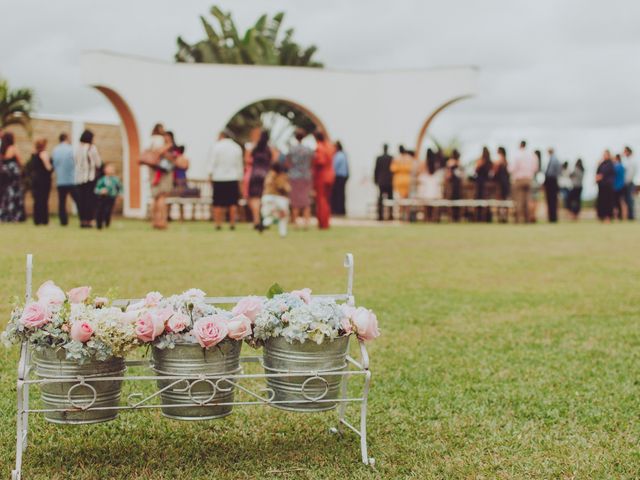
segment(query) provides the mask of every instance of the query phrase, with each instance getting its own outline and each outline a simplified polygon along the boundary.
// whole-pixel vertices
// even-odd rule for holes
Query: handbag
[[[157,167],[160,162],[160,157],[159,153],[150,149],[145,149],[141,154],[139,160],[139,164],[146,165],[152,167]]]

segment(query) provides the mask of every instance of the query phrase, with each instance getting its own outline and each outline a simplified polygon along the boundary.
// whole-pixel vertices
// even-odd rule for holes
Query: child
[[[98,229],[102,229],[103,224],[108,228],[110,224],[112,210],[116,199],[122,190],[122,185],[120,179],[115,175],[115,171],[112,164],[107,163],[104,167],[104,175],[98,180],[95,188],[95,192],[97,196],[97,204],[96,221]]]
[[[262,226],[267,227],[273,223],[277,223],[280,236],[284,238],[287,234],[287,226],[289,215],[289,200],[288,196],[291,189],[288,176],[283,166],[279,161],[272,165],[270,170],[265,179],[263,194],[261,201],[261,214],[263,218]]]

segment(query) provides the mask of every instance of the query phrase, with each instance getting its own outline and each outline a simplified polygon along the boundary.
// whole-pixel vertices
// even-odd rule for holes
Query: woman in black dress
[[[452,152],[451,156],[446,163],[445,179],[446,185],[446,198],[452,200],[458,200],[462,198],[462,172],[460,168],[460,152],[455,148]],[[457,222],[460,220],[460,207],[451,207],[450,214],[452,221]]]
[[[3,136],[0,148],[0,222],[21,222],[25,220],[26,216],[24,206],[24,195],[21,180],[21,171],[20,156],[15,145],[14,135],[10,132],[6,132]]]
[[[49,221],[49,213],[48,204],[51,185],[51,179],[52,167],[49,155],[46,149],[47,139],[38,139],[35,143],[35,149],[30,161],[31,165],[31,185],[34,202],[34,212],[33,216],[35,225],[47,225]]]
[[[256,146],[251,153],[252,159],[251,175],[249,181],[249,205],[251,210],[253,223],[255,229],[261,229],[260,208],[261,197],[263,192],[265,178],[269,172],[272,161],[272,153],[268,143],[269,141],[269,132],[263,130]]]
[[[510,175],[508,170],[508,166],[505,147],[500,146],[497,151],[498,155],[497,160],[494,165],[493,173],[494,181],[496,182],[498,198],[500,200],[507,200],[510,194]],[[508,208],[501,208],[498,209],[498,215],[500,223],[506,223],[508,220]]]
[[[475,172],[476,173],[475,184],[475,199],[482,200],[487,199],[487,187],[492,169],[492,164],[488,148],[484,146],[481,157],[477,160]],[[487,208],[478,207],[476,211],[476,221],[483,221],[491,222],[491,211]]]
[[[613,161],[609,150],[605,150],[603,157],[597,169],[596,176],[596,181],[598,186],[597,209],[598,218],[607,223],[611,221],[613,217],[614,195],[614,184],[615,174]]]

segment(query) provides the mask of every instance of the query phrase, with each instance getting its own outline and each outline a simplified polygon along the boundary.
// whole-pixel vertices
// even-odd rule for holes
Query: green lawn
[[[335,423],[335,412],[306,416],[263,407],[239,408],[224,420],[193,423],[165,420],[158,411],[124,413],[113,423],[81,427],[58,427],[34,418],[24,472],[26,478],[228,479],[235,478],[419,478],[640,478],[640,337],[639,322],[640,224],[603,226],[593,223],[524,226],[502,225],[454,225],[371,228],[336,228],[328,232],[294,232],[283,241],[272,230],[261,237],[243,225],[238,232],[215,232],[209,224],[173,224],[168,232],[152,232],[146,223],[118,221],[106,233],[72,228],[0,225],[0,314],[7,319],[9,298],[23,293],[24,252],[35,253],[35,285],[50,278],[66,288],[89,282],[97,292],[116,286],[119,296],[138,296],[153,288],[168,294],[197,286],[212,295],[262,293],[276,280],[286,288],[310,287],[316,292],[339,292],[345,287],[342,254],[353,251],[356,262],[355,290],[357,302],[376,310],[383,336],[369,346],[373,376],[369,416],[370,454],[376,458],[376,471],[361,464],[355,436],[334,437],[326,430]],[[7,478],[14,460],[16,349],[0,349],[0,477]]]

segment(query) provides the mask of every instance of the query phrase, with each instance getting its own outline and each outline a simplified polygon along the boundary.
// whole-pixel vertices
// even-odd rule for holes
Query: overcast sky
[[[443,142],[456,135],[463,143],[464,159],[475,157],[484,143],[494,148],[503,143],[511,151],[520,137],[527,137],[536,148],[554,145],[562,159],[572,160],[581,155],[591,166],[605,147],[618,151],[627,143],[640,148],[640,0],[387,0],[336,0],[308,1],[237,0],[216,2],[225,10],[231,9],[240,27],[248,27],[262,12],[286,11],[285,27],[296,27],[296,39],[303,44],[315,43],[319,48],[317,59],[334,69],[377,70],[475,64],[481,71],[479,96],[451,107],[434,121],[432,133]],[[3,21],[0,30],[0,75],[9,79],[13,86],[31,86],[37,92],[39,113],[81,114],[94,119],[117,120],[114,110],[101,95],[83,86],[80,80],[79,53],[84,50],[100,49],[172,61],[178,34],[193,42],[204,36],[197,15],[207,13],[212,1],[120,0],[98,1],[74,0],[0,0]]]

